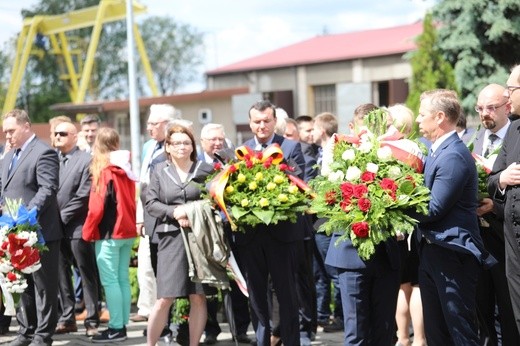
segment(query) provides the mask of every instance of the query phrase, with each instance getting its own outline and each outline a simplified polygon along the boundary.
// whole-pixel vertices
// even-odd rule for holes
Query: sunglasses
[[[54,132],[54,136],[56,137],[58,136],[62,137],[66,137],[70,134],[69,133],[64,131],[60,131],[58,132]]]

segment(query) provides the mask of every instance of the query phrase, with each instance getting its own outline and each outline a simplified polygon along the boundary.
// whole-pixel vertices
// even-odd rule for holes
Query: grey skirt
[[[204,294],[203,284],[195,283],[191,281],[188,275],[188,261],[180,230],[174,232],[158,233],[159,239],[157,265],[157,298],[167,298],[184,297],[190,294]]]

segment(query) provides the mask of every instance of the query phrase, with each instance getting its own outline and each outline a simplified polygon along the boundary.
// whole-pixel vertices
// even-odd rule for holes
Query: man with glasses
[[[480,200],[477,212],[481,237],[487,250],[496,258],[499,263],[488,270],[482,271],[477,286],[477,305],[479,313],[479,320],[481,342],[486,345],[485,338],[492,345],[520,345],[520,341],[514,317],[505,271],[505,245],[504,240],[503,217],[499,211],[501,206],[487,197]],[[510,123],[508,116],[510,109],[508,98],[504,95],[506,90],[503,86],[496,84],[489,84],[480,91],[475,109],[480,117],[482,127],[477,133],[474,140],[473,153],[484,156],[486,158],[496,156],[509,127]],[[495,328],[495,306],[498,307],[500,330],[499,335]]]
[[[155,303],[156,297],[156,281],[153,268],[156,266],[157,242],[154,242],[152,238],[156,222],[155,218],[151,217],[143,207],[150,178],[151,161],[164,152],[164,144],[166,132],[166,127],[169,121],[173,119],[175,115],[175,109],[172,105],[166,104],[155,104],[150,106],[150,115],[149,115],[146,128],[148,133],[151,138],[143,145],[140,178],[140,199],[138,200],[136,220],[138,233],[141,235],[138,251],[138,266],[137,273],[139,286],[140,290],[137,305],[138,310],[136,315],[133,315],[130,319],[135,322],[146,321]]]
[[[503,140],[502,148],[499,152],[488,182],[488,190],[493,199],[503,207],[504,213],[505,262],[505,268],[517,329],[520,330],[520,217],[519,211],[520,207],[520,119],[512,122]],[[509,97],[510,114],[517,118],[520,114],[520,64],[513,68],[507,82],[507,86],[503,96]]]
[[[514,66],[506,83],[506,87],[505,96],[508,97],[511,106],[510,115],[510,121],[516,120],[520,118],[520,65]]]

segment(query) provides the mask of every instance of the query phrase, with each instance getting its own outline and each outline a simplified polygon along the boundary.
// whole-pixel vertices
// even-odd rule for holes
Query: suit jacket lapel
[[[9,183],[11,179],[16,173],[20,166],[22,166],[27,156],[29,156],[31,152],[33,149],[34,144],[36,140],[36,137],[34,137],[24,150],[21,151],[20,156],[17,161],[16,166],[12,169],[11,174],[9,174],[6,178],[5,184],[2,185],[6,186]],[[10,163],[14,152],[15,151],[11,149],[9,157],[9,161],[6,161]],[[9,165],[6,166],[7,170],[3,170],[7,173],[9,169]]]
[[[484,154],[483,153],[483,149],[484,137],[485,129],[480,129],[476,137],[474,142],[473,153],[480,155]]]
[[[59,184],[59,188],[61,188],[67,180],[71,178],[73,175],[68,173],[70,172],[74,172],[75,168],[75,167],[78,163],[78,161],[79,155],[75,155],[73,154],[68,157],[68,161],[65,167],[61,168],[61,165],[60,168],[60,173],[63,172],[64,174],[64,178],[63,176],[62,178],[60,174]]]
[[[453,142],[458,139],[460,140],[456,132],[454,134],[446,139],[436,150],[432,155],[428,155],[428,158],[426,159],[424,175],[425,177],[425,183],[430,189],[432,186],[433,172],[432,170],[438,157],[441,156],[443,151]]]

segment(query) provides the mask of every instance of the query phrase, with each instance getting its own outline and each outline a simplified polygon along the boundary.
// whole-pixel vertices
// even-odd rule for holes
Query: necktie
[[[499,137],[496,134],[492,133],[488,136],[489,142],[488,140],[488,144],[486,150],[484,154],[484,157],[488,157],[495,149],[495,145],[494,144]]]
[[[68,157],[66,155],[60,154],[60,166],[62,167],[66,167],[66,166],[68,162]]]
[[[323,157],[323,148],[321,147],[318,148],[317,160],[317,164],[321,166],[322,161]]]
[[[10,175],[12,171],[13,171],[16,166],[19,156],[21,149],[17,148],[19,149],[16,149],[12,158],[10,166],[9,165],[8,175]]]
[[[163,142],[157,142],[152,153],[150,160],[148,164],[148,168],[149,170],[152,164],[153,159],[159,155],[161,148],[162,150]]]

